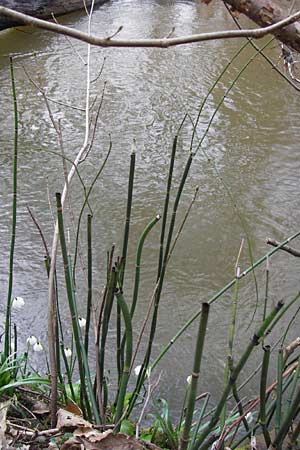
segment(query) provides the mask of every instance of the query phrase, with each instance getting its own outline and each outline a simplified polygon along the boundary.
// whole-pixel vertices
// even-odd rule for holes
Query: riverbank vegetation
[[[157,333],[160,305],[170,260],[174,255],[174,250],[183,233],[201,186],[196,187],[188,209],[178,216],[182,198],[195,159],[200,151],[207,156],[202,145],[224,101],[251,63],[272,43],[272,38],[253,53],[228,85],[208,120],[203,115],[208,100],[231,66],[252,43],[248,41],[240,48],[215,80],[194,117],[185,114],[170,147],[169,167],[161,213],[149,218],[140,236],[133,236],[136,247],[135,263],[128,265],[128,244],[131,228],[136,168],[136,146],[135,142],[127,166],[128,182],[124,189],[127,195],[121,247],[107,244],[106,282],[100,299],[93,296],[93,270],[97,246],[93,231],[93,210],[91,195],[110,159],[112,141],[89,186],[82,177],[81,168],[88,159],[92,149],[103,98],[99,102],[95,116],[91,117],[90,88],[90,45],[87,52],[86,79],[85,138],[73,162],[65,155],[60,121],[55,121],[47,95],[34,79],[27,75],[41,95],[57,138],[57,148],[47,150],[63,159],[65,184],[62,192],[55,193],[56,221],[51,250],[47,245],[39,219],[29,208],[29,214],[41,240],[45,255],[44,263],[48,281],[48,344],[40,343],[35,336],[28,336],[25,351],[20,351],[19,333],[11,314],[17,311],[21,314],[24,303],[23,297],[13,297],[18,208],[18,162],[19,142],[18,91],[14,75],[14,58],[10,57],[11,93],[14,119],[10,257],[8,264],[8,285],[0,372],[1,422],[0,439],[2,448],[60,448],[64,449],[139,448],[159,448],[191,450],[250,448],[298,448],[300,401],[300,340],[298,336],[287,342],[288,333],[298,317],[299,290],[283,301],[271,297],[270,261],[276,265],[276,258],[283,250],[295,259],[300,253],[288,244],[300,236],[299,230],[281,242],[270,240],[273,249],[254,261],[246,229],[237,254],[234,278],[206,301],[154,358],[153,349]],[[175,423],[167,402],[156,397],[161,375],[158,365],[178,339],[196,322],[198,331],[191,350],[194,355],[186,385],[180,417]],[[211,311],[225,295],[230,297],[231,321],[226,332],[227,352],[224,356],[224,376],[223,391],[217,400],[211,400],[211,393],[201,391],[201,375],[205,370],[205,354],[214,350],[206,346],[206,338],[218,324],[213,322]],[[249,340],[245,348],[237,349],[237,331],[240,290],[244,279],[256,276],[257,270],[263,271],[263,292],[253,292],[254,302],[261,303],[256,315],[250,321]],[[148,267],[143,255],[144,244],[150,240],[157,251],[156,278],[142,325],[134,338],[137,305],[141,300],[141,282]],[[176,165],[179,138],[187,122],[190,130],[189,143],[184,166],[180,168]],[[109,329],[115,329],[115,347],[108,349],[115,359],[117,387],[110,387],[109,376],[111,369],[107,356]],[[72,178],[83,187],[84,199],[77,217],[71,207]],[[66,341],[60,315],[62,299],[68,302],[70,327],[72,334],[71,344]],[[85,316],[78,314],[78,267],[81,263],[84,274]],[[31,361],[33,351],[46,357],[45,369],[35,368]],[[243,388],[255,379],[257,393],[253,399],[245,395]],[[241,268],[241,256],[247,247],[252,262],[248,268]],[[283,318],[287,324],[278,339],[274,339],[275,330],[281,330]],[[70,239],[66,220],[74,226],[74,237]],[[249,362],[254,352],[259,362],[254,369]],[[181,171],[179,184],[174,183],[174,169]],[[217,166],[207,157],[208,161],[222,183]],[[206,123],[200,135],[198,124],[205,119]],[[176,374],[167,373],[171,383]],[[158,241],[154,237],[154,230],[158,230]],[[230,185],[223,188],[230,194]],[[133,287],[126,281],[133,278]],[[150,409],[152,415],[145,419]]]

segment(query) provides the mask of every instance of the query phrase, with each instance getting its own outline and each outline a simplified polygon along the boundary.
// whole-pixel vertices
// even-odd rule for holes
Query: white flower
[[[16,343],[14,339],[12,339],[11,342],[11,349],[12,353],[15,353],[16,351],[15,345]]]
[[[188,385],[190,385],[192,382],[192,375],[189,375],[186,380]]]
[[[134,370],[135,376],[138,377],[140,373],[142,367],[143,366],[139,365],[135,367]],[[146,371],[147,378],[148,376],[149,378],[151,371],[151,370],[149,367]]]
[[[135,376],[138,377],[141,370],[141,367],[143,366],[139,365],[135,367],[134,370]]]
[[[26,342],[28,346],[34,346],[37,342],[37,338],[33,335],[31,335],[27,338]]]
[[[33,351],[38,352],[42,352],[44,350],[43,347],[39,341],[37,341],[33,346]]]
[[[80,328],[84,328],[86,325],[86,319],[82,317],[80,317],[79,316],[78,321]]]
[[[252,420],[254,420],[253,415],[251,411],[250,412],[246,414],[245,418],[249,424],[250,423],[254,421]]]
[[[13,301],[12,299],[12,303],[11,305],[12,309],[18,310],[22,309],[23,306],[24,308],[25,303],[24,299],[21,297],[14,297]]]
[[[251,441],[250,445],[252,450],[256,450],[257,448],[256,438],[254,434],[252,437],[251,435]]]
[[[67,348],[64,348],[64,353],[66,357],[66,358],[70,358],[72,355],[72,351],[69,347],[65,347]]]

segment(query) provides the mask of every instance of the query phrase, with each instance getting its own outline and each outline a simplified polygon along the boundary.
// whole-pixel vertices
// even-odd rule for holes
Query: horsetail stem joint
[[[254,334],[252,338],[252,341],[255,346],[259,345],[260,340],[259,336],[256,335],[258,334]]]

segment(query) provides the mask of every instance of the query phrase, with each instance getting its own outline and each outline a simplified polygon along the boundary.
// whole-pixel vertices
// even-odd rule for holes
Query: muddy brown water
[[[248,237],[254,260],[267,253],[266,236],[281,240],[297,231],[300,221],[299,179],[300,171],[299,146],[299,95],[261,57],[257,57],[242,75],[216,115],[201,149],[197,153],[183,193],[178,216],[179,225],[198,185],[199,193],[169,265],[162,297],[153,356],[157,355],[184,323],[216,292],[232,279],[238,251],[242,237]],[[103,74],[91,87],[91,98],[100,97],[106,82],[105,94],[93,151],[80,171],[88,187],[108,150],[109,134],[112,140],[112,152],[106,167],[94,188],[92,196],[94,247],[94,300],[98,303],[103,285],[107,250],[114,241],[120,250],[126,203],[127,178],[130,152],[134,139],[137,147],[137,165],[126,281],[129,300],[131,295],[137,239],[144,227],[153,216],[162,211],[172,140],[186,112],[195,120],[200,103],[225,65],[241,45],[239,40],[210,42],[168,49],[91,49],[91,79],[96,77],[105,59]],[[19,113],[19,191],[14,283],[13,293],[25,299],[26,307],[12,317],[18,328],[21,349],[27,336],[33,334],[46,342],[47,284],[40,238],[27,213],[26,205],[30,206],[42,227],[50,246],[54,221],[48,199],[55,211],[55,192],[63,188],[63,171],[56,140],[43,100],[27,77],[24,70],[45,89],[51,99],[83,108],[85,100],[85,67],[76,52],[86,59],[86,45],[74,41],[72,48],[64,37],[32,29],[22,28],[3,32],[0,36],[1,142],[0,164],[1,172],[0,207],[1,233],[0,283],[2,328],[6,300],[11,216],[13,127],[8,54],[14,54]],[[181,35],[228,28],[233,26],[225,10],[217,4],[205,7],[194,1],[123,0],[109,2],[94,11],[92,30],[100,35],[110,35],[123,25],[122,38],[166,36],[174,26],[176,35]],[[210,391],[216,399],[222,388],[228,326],[230,322],[232,293],[231,290],[211,308],[205,354],[203,361],[200,391]],[[176,343],[155,372],[163,371],[159,394],[169,400],[175,415],[179,413],[186,378],[191,371],[194,343],[197,327],[195,322]],[[264,266],[243,281],[240,294],[235,352],[237,356],[248,341],[262,312],[264,295]],[[282,252],[270,260],[270,305],[282,299],[287,300],[299,290],[299,261]],[[155,282],[159,233],[158,226],[147,240],[144,251],[140,295],[133,335],[137,338]],[[55,120],[60,118],[66,155],[73,159],[84,140],[84,116],[82,112],[51,102]],[[237,59],[209,98],[198,127],[200,137],[227,87],[254,51],[248,47]],[[192,125],[187,121],[180,138],[175,170],[174,189],[178,185],[188,154]],[[61,18],[62,23],[86,31],[88,19],[82,12]],[[85,314],[86,294],[83,275],[79,269],[77,277],[77,300],[80,313]],[[82,190],[77,178],[72,185],[72,201],[76,217],[84,200]],[[60,289],[61,312],[66,341],[70,343],[70,329],[64,290]],[[274,42],[266,52],[281,67],[279,47]],[[107,360],[112,385],[115,379],[114,352],[108,352]],[[257,366],[262,354],[258,349],[241,378]],[[250,264],[249,246],[245,244],[241,260],[242,270]],[[297,338],[299,332],[297,316],[286,340]],[[288,322],[287,318],[269,340],[273,343],[284,330]],[[85,228],[81,233],[83,259],[85,254]],[[255,390],[254,381],[245,392],[252,395]],[[32,355],[33,364],[37,365],[43,357]],[[111,346],[115,339],[115,326],[110,331]],[[70,223],[71,241],[75,235]],[[257,304],[254,322],[249,326]]]

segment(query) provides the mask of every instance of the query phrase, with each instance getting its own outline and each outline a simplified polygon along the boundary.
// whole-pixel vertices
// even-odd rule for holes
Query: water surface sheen
[[[199,185],[199,194],[171,260],[161,301],[154,355],[158,353],[176,332],[200,306],[233,277],[236,258],[242,237],[248,237],[254,259],[268,251],[264,240],[268,236],[281,240],[296,231],[299,225],[299,94],[283,81],[259,56],[241,76],[233,90],[228,94],[195,158],[182,198],[178,218],[179,224],[193,196],[195,186]],[[137,166],[125,293],[130,300],[137,238],[148,221],[162,209],[172,141],[185,113],[195,120],[199,106],[216,78],[242,43],[238,41],[217,41],[162,50],[156,49],[91,49],[92,79],[96,78],[105,58],[102,76],[91,87],[91,98],[100,97],[106,84],[103,104],[93,150],[80,172],[89,186],[107,151],[111,134],[112,152],[108,163],[92,194],[94,246],[94,300],[98,301],[103,285],[107,250],[114,241],[120,247],[124,220],[129,156],[134,138],[137,146]],[[1,309],[2,325],[7,283],[11,214],[13,127],[8,54],[14,54],[20,125],[19,150],[19,185],[14,294],[25,297],[26,309],[13,315],[20,332],[20,347],[27,334],[35,334],[44,342],[46,338],[47,279],[44,268],[41,240],[27,213],[26,204],[32,208],[50,246],[53,220],[48,200],[48,191],[53,211],[55,191],[63,189],[63,171],[57,140],[44,103],[28,76],[44,88],[49,98],[83,108],[85,100],[85,68],[77,54],[86,59],[86,45],[75,41],[72,48],[64,37],[26,28],[3,32],[0,37],[1,141],[1,170],[0,211],[1,229],[0,288],[3,301]],[[112,34],[123,24],[120,38],[164,37],[175,27],[174,35],[182,35],[232,27],[230,19],[220,5],[205,7],[194,1],[121,0],[109,2],[94,12],[92,30],[103,37]],[[211,310],[200,391],[210,390],[217,397],[222,387],[224,358],[232,295],[228,293]],[[170,401],[175,414],[179,412],[185,380],[191,371],[194,342],[197,326],[196,322],[174,346],[159,368],[165,371],[159,392]],[[247,343],[253,329],[248,327],[258,300],[258,310],[263,310],[264,272],[257,270],[258,299],[253,276],[243,282],[240,297],[236,353]],[[299,290],[299,262],[290,256],[282,254],[271,261],[271,280],[270,303],[287,298]],[[159,231],[157,227],[145,245],[141,287],[134,332],[137,338],[155,281]],[[54,118],[61,121],[65,152],[68,158],[74,158],[84,139],[84,114],[80,111],[51,103]],[[248,48],[235,62],[208,99],[197,131],[200,138],[213,112],[231,82],[254,51]],[[189,151],[192,124],[187,120],[180,137],[175,171],[174,188],[178,185]],[[60,22],[87,31],[87,19],[82,12],[63,17]],[[78,179],[73,184],[72,201],[76,218],[82,205],[83,195]],[[85,278],[78,272],[78,309],[85,315],[86,292],[79,284]],[[67,341],[70,337],[65,295],[61,290],[62,317]],[[249,249],[246,244],[241,261],[243,270],[250,262]],[[267,51],[274,61],[278,60],[279,51],[277,47]],[[297,337],[297,326],[293,325],[289,335],[291,339]],[[85,256],[85,231],[83,226],[82,252]],[[114,368],[114,354],[108,354],[108,361]],[[109,337],[114,340],[116,330],[112,327]],[[72,241],[75,235],[68,219]]]

